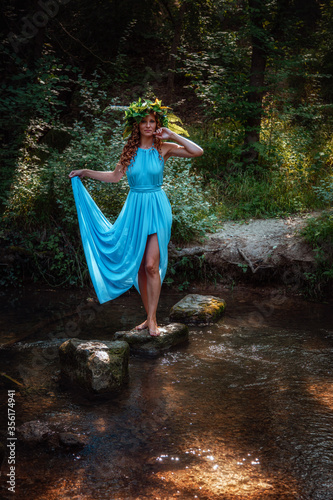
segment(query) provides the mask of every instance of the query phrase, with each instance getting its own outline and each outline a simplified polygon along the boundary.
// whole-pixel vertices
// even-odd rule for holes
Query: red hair
[[[118,163],[121,167],[122,172],[125,173],[130,164],[132,160],[136,156],[137,150],[140,144],[140,134],[139,125],[136,121],[133,125],[133,129],[131,134],[121,153],[120,159]],[[162,152],[161,150],[162,140],[156,137],[154,139],[153,146],[158,152],[161,159],[162,159]],[[156,122],[156,130],[161,127],[160,121],[158,116],[156,112],[152,112],[155,118]]]

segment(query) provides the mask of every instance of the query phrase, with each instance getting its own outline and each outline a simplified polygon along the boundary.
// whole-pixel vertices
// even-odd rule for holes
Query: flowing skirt
[[[91,279],[99,301],[101,303],[114,299],[128,290],[134,285],[140,294],[138,282],[138,273],[146,247],[148,234],[157,233],[160,253],[159,273],[162,283],[166,273],[168,261],[168,244],[170,240],[172,217],[170,203],[165,193],[160,187],[152,186],[144,186],[131,189],[124,205],[117,219],[113,225],[108,221],[81,182],[80,178],[76,176],[72,180],[72,185],[78,217],[83,247]]]

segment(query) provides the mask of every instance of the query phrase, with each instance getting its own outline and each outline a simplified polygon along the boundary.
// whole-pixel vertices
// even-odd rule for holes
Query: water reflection
[[[333,345],[331,332],[332,310],[326,306],[294,301],[292,305],[274,303],[274,310],[254,327],[253,318],[261,302],[256,296],[226,297],[228,307],[225,317],[216,325],[203,328],[192,327],[189,344],[154,360],[130,359],[130,383],[122,395],[111,401],[96,403],[83,400],[80,396],[61,391],[52,377],[58,361],[51,349],[43,359],[44,349],[38,346],[38,341],[47,337],[47,331],[36,332],[29,340],[29,348],[0,352],[3,369],[11,376],[30,385],[29,390],[17,389],[17,424],[39,418],[58,429],[79,433],[87,437],[88,443],[80,452],[51,446],[20,450],[17,473],[18,483],[17,499],[51,500],[60,498],[95,499],[232,499],[277,499],[328,500],[333,498],[332,468],[333,464],[333,386],[332,363]],[[80,337],[102,340],[112,338],[112,332],[138,322],[143,314],[135,294],[94,311],[93,321],[77,321]],[[171,294],[166,296],[161,316],[167,321],[168,309],[179,297]],[[60,328],[59,340],[66,330],[63,323],[51,325],[55,332]],[[24,366],[30,370],[17,370],[18,366]],[[1,395],[7,392],[5,383]]]

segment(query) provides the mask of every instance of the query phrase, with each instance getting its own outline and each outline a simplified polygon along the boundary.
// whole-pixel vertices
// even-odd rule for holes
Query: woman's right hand
[[[79,178],[83,178],[84,177],[86,172],[85,169],[80,169],[82,170],[74,170],[69,173],[69,177],[72,178],[76,176],[81,177]]]

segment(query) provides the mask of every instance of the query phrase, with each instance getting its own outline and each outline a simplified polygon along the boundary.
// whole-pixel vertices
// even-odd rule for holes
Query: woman
[[[125,114],[126,125],[124,135],[130,136],[122,152],[119,162],[113,172],[99,171],[84,169],[70,171],[84,249],[91,277],[100,303],[116,298],[134,285],[140,293],[147,316],[144,322],[137,326],[137,330],[147,329],[152,337],[160,334],[157,324],[156,314],[162,283],[166,272],[168,258],[167,249],[170,238],[172,217],[170,204],[162,189],[164,163],[171,157],[191,158],[203,155],[203,150],[196,144],[172,131],[172,129],[188,134],[180,127],[171,123],[168,128],[168,116],[174,121],[176,116],[168,114],[167,109],[156,99],[154,103],[148,100],[142,102],[140,98],[130,106]],[[79,179],[85,177],[112,183],[119,182],[126,172],[131,191],[115,223],[111,226],[83,186]],[[165,140],[173,142],[161,142]]]

